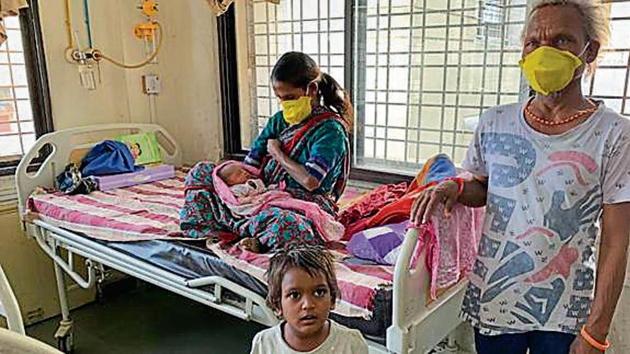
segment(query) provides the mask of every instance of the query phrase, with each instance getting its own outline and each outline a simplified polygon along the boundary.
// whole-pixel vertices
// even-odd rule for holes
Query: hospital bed
[[[255,321],[268,327],[279,321],[264,301],[265,285],[255,278],[224,263],[203,246],[188,242],[156,240],[129,242],[109,242],[88,237],[89,230],[49,222],[44,219],[31,217],[27,209],[29,197],[41,187],[51,188],[55,187],[55,176],[61,172],[69,161],[75,161],[97,142],[123,134],[149,132],[156,132],[165,163],[181,166],[181,152],[177,143],[168,132],[159,126],[151,124],[108,124],[66,129],[41,136],[23,159],[16,170],[16,179],[20,212],[25,230],[53,261],[61,310],[61,321],[55,334],[61,351],[70,351],[73,346],[73,323],[70,316],[65,278],[69,278],[83,288],[94,287],[102,278],[106,266],[247,321]],[[390,286],[380,289],[375,298],[374,313],[371,320],[380,322],[375,325],[368,320],[347,319],[340,316],[334,317],[339,321],[367,332],[370,353],[425,353],[450,334],[459,324],[458,314],[466,284],[465,279],[442,292],[436,300],[428,301],[429,275],[424,261],[417,262],[412,268],[412,255],[417,242],[417,231],[409,231],[404,240],[400,255],[394,268]],[[85,258],[85,269],[77,269],[76,255]]]

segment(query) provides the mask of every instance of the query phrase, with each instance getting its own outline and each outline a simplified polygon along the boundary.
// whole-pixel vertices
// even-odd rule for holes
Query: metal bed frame
[[[220,276],[211,276],[189,279],[179,276],[110,248],[96,241],[29,216],[26,205],[28,197],[39,187],[55,187],[55,176],[61,172],[77,151],[86,150],[99,141],[125,133],[153,132],[157,134],[165,163],[181,165],[181,151],[172,136],[158,125],[125,123],[88,126],[63,130],[47,134],[41,137],[24,157],[16,170],[16,178],[20,215],[27,235],[35,239],[38,244],[53,261],[61,311],[61,320],[55,335],[60,350],[67,352],[73,349],[73,323],[70,316],[65,281],[66,274],[81,287],[86,289],[95,286],[103,277],[106,266],[247,321],[254,321],[270,327],[279,322],[272,310],[266,306],[264,298],[248,289]],[[464,295],[465,281],[458,283],[426,306],[426,296],[430,278],[424,262],[417,262],[416,268],[411,267],[412,254],[417,242],[417,232],[409,231],[405,238],[395,269],[393,284],[392,324],[386,331],[386,346],[368,340],[370,353],[426,353],[448,335],[459,325],[458,312]],[[85,276],[75,269],[74,255],[85,257]],[[30,172],[32,163],[44,151],[48,154],[35,172]]]

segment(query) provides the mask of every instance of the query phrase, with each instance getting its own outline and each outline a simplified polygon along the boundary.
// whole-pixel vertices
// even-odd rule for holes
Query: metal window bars
[[[358,119],[363,125],[363,135],[356,135],[356,144],[364,154],[355,158],[355,165],[369,169],[386,168],[406,172],[416,172],[419,164],[436,153],[446,152],[458,162],[462,159],[472,134],[472,125],[484,109],[497,104],[503,104],[517,101],[520,93],[520,73],[517,63],[520,53],[520,33],[525,19],[526,2],[513,0],[480,1],[432,0],[383,1],[367,0],[362,15],[367,16],[365,53],[358,53],[357,57],[365,56],[366,65],[356,65],[355,70],[365,72],[366,79],[363,88],[358,82],[355,89],[365,91],[364,111],[357,111]]]
[[[528,0],[353,0],[354,28],[344,28],[344,1],[330,0],[286,0],[278,6],[255,0],[251,38],[254,50],[256,79],[256,93],[252,103],[258,129],[251,129],[254,137],[278,107],[269,82],[269,74],[277,57],[287,50],[302,50],[311,55],[339,81],[344,81],[344,70],[352,70],[356,128],[354,165],[361,168],[411,173],[417,171],[418,165],[439,151],[449,154],[457,162],[462,161],[477,120],[484,110],[494,105],[512,103],[522,98],[526,87],[517,64],[521,54],[520,36],[527,12]],[[630,31],[630,0],[608,0],[611,11],[612,40],[597,71],[584,80],[585,94],[604,101],[610,108],[630,117],[630,43],[624,35]],[[344,67],[344,36],[351,36],[353,45],[353,68]]]
[[[320,66],[323,71],[328,73],[343,85],[345,72],[344,60],[345,56],[345,15],[345,2],[338,0],[289,0],[283,1],[276,5],[260,0],[253,0],[253,26],[249,38],[254,41],[255,80],[256,92],[252,104],[252,111],[256,118],[256,127],[252,127],[252,140],[264,126],[268,118],[279,110],[278,102],[273,92],[269,78],[273,67],[277,59],[285,52],[294,50],[303,52],[311,56]]]
[[[626,37],[630,31],[630,0],[609,0],[604,2],[609,4],[610,8],[611,40],[607,47],[604,51],[604,55],[595,72],[584,81],[584,92],[592,98],[604,101],[606,105],[621,114],[630,118],[630,40]]]
[[[478,35],[482,37],[486,35],[491,38],[502,40],[501,31],[501,24],[503,17],[504,8],[500,5],[500,0],[485,0],[480,2],[480,10],[479,20]]]
[[[9,160],[22,155],[31,147],[35,140],[35,130],[29,92],[20,25],[19,17],[6,17],[4,21],[8,36],[7,41],[0,46],[0,160]]]

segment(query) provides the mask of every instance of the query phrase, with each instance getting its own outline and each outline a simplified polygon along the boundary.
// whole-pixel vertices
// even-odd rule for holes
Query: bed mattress
[[[246,271],[239,268],[231,262],[220,258],[210,250],[205,247],[205,243],[199,242],[151,240],[132,242],[105,242],[106,246],[188,279],[214,275],[218,275],[247,288],[262,296],[266,296],[267,288],[265,283]],[[366,316],[346,316],[338,312],[332,312],[331,317],[336,321],[349,327],[358,329],[369,338],[384,345],[386,330],[391,324],[392,295],[391,284],[384,284],[374,291],[370,314]]]
[[[179,169],[174,178],[156,182],[102,192],[98,191],[87,195],[70,196],[55,192],[33,194],[28,201],[29,210],[34,216],[51,225],[64,228],[171,272],[190,279],[203,276],[220,275],[263,296],[267,293],[264,281],[265,264],[270,256],[235,252],[216,247],[206,248],[204,242],[185,239],[179,229],[178,214],[184,200],[184,181],[186,169]],[[355,263],[340,249],[333,251],[337,260],[336,268],[341,297],[332,316],[338,322],[361,330],[364,334],[379,342],[383,342],[386,329],[391,323],[393,267]],[[358,191],[349,190],[349,198],[357,197]]]

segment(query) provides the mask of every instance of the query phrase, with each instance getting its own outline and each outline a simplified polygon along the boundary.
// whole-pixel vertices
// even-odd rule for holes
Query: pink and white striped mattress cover
[[[156,182],[102,192],[98,191],[87,195],[76,195],[70,196],[57,192],[31,195],[28,202],[30,213],[49,224],[82,233],[89,237],[112,242],[151,240],[170,240],[185,239],[179,229],[178,213],[184,202],[184,181],[187,169],[177,169],[175,178]],[[391,288],[394,269],[390,266],[348,264],[342,260],[348,255],[342,250],[332,250],[333,254],[338,261],[336,265],[337,277],[341,295],[334,312],[346,317],[360,317],[369,320],[372,316],[375,297],[378,291]],[[264,283],[264,275],[270,255],[260,255],[234,250],[224,250],[213,244],[210,250],[226,263],[257,278]],[[356,197],[357,190],[349,190],[349,196]]]
[[[83,233],[90,237],[107,241],[114,241],[118,242],[163,239],[185,239],[179,228],[179,219],[178,214],[184,202],[184,180],[188,169],[178,169],[174,178],[130,187],[114,189],[106,192],[98,191],[93,192],[88,195],[65,195],[60,192],[56,192],[31,195],[28,201],[29,212],[38,218],[52,225]]]
[[[335,307],[334,312],[346,317],[361,317],[365,319],[370,319],[374,309],[374,300],[377,293],[380,289],[391,290],[394,271],[394,266],[353,264],[344,261],[348,256],[342,246],[338,249],[330,250],[336,261],[335,268],[340,295]],[[236,247],[225,249],[214,243],[208,247],[226,263],[253,276],[266,285],[264,274],[268,266],[272,254],[258,254],[244,251]]]

